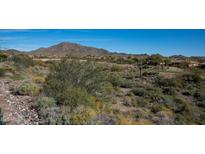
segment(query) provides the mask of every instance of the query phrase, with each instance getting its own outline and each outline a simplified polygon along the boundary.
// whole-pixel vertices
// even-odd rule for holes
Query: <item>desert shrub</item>
[[[59,113],[56,111],[52,109],[54,108],[48,108],[47,114],[44,114],[45,118],[46,118],[45,123],[45,124],[54,125],[68,125],[72,124],[70,122],[70,114],[62,113],[61,112]]]
[[[33,60],[27,56],[22,54],[23,55],[16,55],[12,57],[12,61],[16,64],[14,65],[19,68],[20,67],[25,67],[26,68],[27,67],[34,66],[34,64],[35,64]]]
[[[157,102],[161,102],[163,98],[163,94],[161,90],[161,89],[154,87],[147,87],[143,88],[133,88],[132,91],[136,96],[144,97],[151,100],[152,101]]]
[[[117,74],[110,74],[108,77],[109,82],[112,83],[113,86],[118,87],[122,85],[123,81],[124,81],[122,77],[121,77]]]
[[[186,73],[188,74],[183,74],[181,77],[182,82],[183,80],[184,85],[186,85],[188,83],[200,83],[198,82],[202,81],[202,79],[200,75],[201,74],[195,73]]]
[[[5,75],[6,71],[5,69],[1,68],[0,69],[0,77],[3,77]]]
[[[64,105],[69,106],[72,110],[78,106],[83,104],[85,105],[90,103],[90,97],[91,95],[98,96],[106,91],[104,89],[108,85],[104,84],[107,83],[105,74],[97,68],[95,66],[93,63],[83,63],[79,61],[72,61],[64,59],[60,64],[54,65],[49,75],[46,80],[46,83],[44,87],[44,92],[49,96],[54,97],[57,101],[59,105]]]
[[[115,90],[114,89],[112,84],[108,82],[106,82],[102,84],[102,88],[100,89],[100,93],[96,93],[95,96],[100,100],[105,102],[109,102],[112,98]]]
[[[32,95],[30,96],[38,95],[39,94],[41,90],[36,84],[32,83],[29,83],[25,82],[21,84],[15,91],[16,94],[23,95]]]
[[[143,88],[133,88],[132,91],[134,94],[134,95],[139,96],[143,96],[141,97],[146,96],[148,95],[148,92]]]
[[[84,63],[76,60],[68,61],[70,60],[64,60],[58,65],[54,66],[46,81],[47,83],[47,88],[50,88],[51,90],[52,86],[61,86],[59,87],[55,87],[59,90],[61,90],[57,88],[62,88],[67,86],[68,85],[72,85],[81,87],[86,89],[87,92],[90,93],[94,94],[100,90],[102,86],[103,83],[106,82],[106,74],[105,74],[96,67],[95,68],[95,64],[87,62],[88,63]]]
[[[49,107],[42,109],[44,108],[40,109],[38,107],[38,114],[41,119],[41,123],[43,124],[58,125],[65,125],[70,124],[70,113],[68,112],[64,112],[60,107],[54,106],[53,107]]]
[[[129,80],[123,79],[121,83],[120,87],[125,88],[131,88],[135,86],[135,82],[133,80]]]
[[[164,87],[163,89],[163,93],[167,95],[175,95],[176,93],[176,89],[172,87]]]
[[[149,59],[149,64],[154,65],[159,65],[162,61],[163,63],[163,57],[161,55],[157,54],[154,54],[150,56]]]
[[[172,109],[175,113],[180,113],[186,110],[187,108],[187,104],[186,103],[182,98],[178,97],[172,97],[174,98],[170,97],[166,97],[165,102],[168,107],[168,108]]]
[[[191,96],[193,94],[188,90],[184,90],[183,92],[182,90],[182,94],[186,96]]]
[[[129,70],[129,71],[122,74],[122,76],[125,80],[126,79],[130,80],[135,78],[136,77],[137,71],[135,70]]]
[[[45,82],[45,78],[40,76],[35,76],[37,77],[33,77],[33,79],[32,79],[34,83],[44,83]]]
[[[174,79],[167,79],[158,77],[155,81],[155,84],[160,87],[176,87],[180,86],[180,82],[179,84],[178,81]]]
[[[119,116],[118,119],[117,124],[120,125],[132,125],[136,124],[134,120],[133,119],[129,117]]]
[[[135,82],[133,80],[125,78],[123,78],[121,74],[121,77],[120,74],[110,74],[108,77],[109,82],[112,83],[113,86],[118,87],[126,88],[130,88],[135,86]],[[128,77],[127,75],[126,77]]]
[[[2,109],[0,107],[0,125],[3,125],[4,124],[3,117]]]
[[[118,72],[123,71],[123,68],[117,65],[113,65],[113,67],[112,65],[110,69],[111,71],[112,72]]]
[[[138,98],[134,101],[132,101],[132,106],[137,107],[144,107],[148,105],[149,103],[149,101],[147,99],[143,98]]]
[[[97,116],[95,111],[92,108],[83,106],[78,106],[78,107],[74,109],[72,113],[66,111],[55,111],[55,107],[54,110],[53,110],[48,111],[49,108],[48,107],[47,116],[44,112],[44,116],[46,117],[46,124],[64,125],[77,125],[88,124],[92,124],[92,119],[93,119]]]
[[[146,77],[151,76],[156,76],[160,73],[156,72],[148,72],[146,71],[142,73],[142,76]]]
[[[197,89],[194,94],[194,97],[199,101],[205,101],[205,90],[201,89]]]
[[[147,90],[148,94],[148,98],[150,98],[153,102],[154,103],[159,103],[163,102],[164,96],[161,90],[162,89],[156,88],[148,88]]]
[[[151,108],[151,111],[154,113],[156,113],[162,110],[162,104],[153,104]]]
[[[9,77],[13,80],[20,80],[24,79],[23,76],[18,73],[13,73],[15,74],[11,77]]]
[[[38,98],[38,99],[35,106],[40,110],[44,110],[44,109],[52,107],[56,105],[56,102],[54,98],[50,97],[42,97]]]
[[[0,52],[0,62],[6,61],[5,60],[9,57],[5,54]]]
[[[189,62],[188,61],[184,61],[180,63],[179,68],[186,69],[189,67]]]
[[[88,105],[90,102],[90,97],[86,90],[79,87],[68,87],[63,90],[65,91],[63,91],[59,94],[58,95],[56,98],[58,102],[58,104],[68,106],[72,109],[70,110],[72,110],[78,106],[81,105]]]
[[[169,58],[164,58],[164,60],[165,66],[169,66],[171,63],[171,59]]]
[[[93,109],[89,108],[77,108],[71,116],[70,119],[70,124],[79,125],[85,124],[89,124],[89,121],[92,119],[96,117],[96,113]]]

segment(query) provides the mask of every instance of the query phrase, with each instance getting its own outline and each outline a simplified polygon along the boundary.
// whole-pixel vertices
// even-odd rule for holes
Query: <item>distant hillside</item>
[[[23,53],[23,52],[13,49],[9,49],[5,50],[0,50],[0,52],[4,52],[12,55],[14,54],[18,54]]]
[[[0,49],[0,52],[5,52],[9,54],[31,54],[45,56],[62,56],[62,57],[67,55],[72,56],[76,56],[81,57],[89,55],[94,56],[111,56],[128,57],[132,56],[130,57],[146,58],[151,56],[145,53],[143,54],[132,54],[120,52],[111,52],[107,50],[100,48],[86,46],[75,43],[67,42],[63,42],[46,48],[42,48],[44,47],[35,50],[29,51],[21,51],[14,49]],[[195,60],[199,60],[204,61],[205,59],[205,57],[201,56],[195,56],[187,57],[183,55],[173,55],[168,57],[178,59],[184,59],[189,58]]]
[[[69,55],[78,56],[84,56],[88,55],[99,56],[105,55],[110,53],[110,52],[104,49],[97,48],[85,46],[74,43],[66,42],[61,43],[47,48],[40,48],[31,52],[34,54],[38,54],[48,56],[52,55],[53,57],[54,55],[61,56]]]

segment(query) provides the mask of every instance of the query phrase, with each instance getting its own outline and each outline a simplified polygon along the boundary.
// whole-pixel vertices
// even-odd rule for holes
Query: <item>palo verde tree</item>
[[[94,63],[88,62],[80,62],[79,60],[63,59],[59,64],[55,64],[51,69],[51,73],[49,75],[46,80],[46,83],[44,87],[44,91],[46,95],[50,97],[54,97],[57,101],[57,104],[62,105],[64,105],[70,107],[71,111],[75,108],[80,105],[85,105],[89,103],[89,99],[91,95],[94,96],[102,92],[102,89],[105,84],[106,80],[105,75],[100,69],[96,67]]]

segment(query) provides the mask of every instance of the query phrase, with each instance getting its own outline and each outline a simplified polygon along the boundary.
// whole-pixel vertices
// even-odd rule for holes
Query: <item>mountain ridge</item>
[[[41,48],[31,51],[31,53],[36,54],[44,55],[48,56],[53,55],[63,56],[67,55],[82,56],[92,55],[95,56],[100,56],[104,55],[111,54],[111,52],[107,50],[100,48],[86,46],[75,43],[67,42],[63,42],[58,44],[45,48],[46,47]]]
[[[91,56],[107,56],[111,55],[118,56],[126,56],[124,57],[131,56],[137,56],[144,57],[151,56],[145,53],[143,54],[133,54],[122,52],[112,52],[108,50],[101,48],[87,46],[76,43],[68,42],[62,42],[48,47],[41,47],[37,49],[29,51],[22,51],[15,49],[8,49],[4,50],[0,49],[0,51],[15,54],[19,54],[23,53],[24,54],[29,54],[45,56],[60,56],[60,57],[68,55],[81,57],[90,55]],[[176,55],[173,55],[169,56],[164,56],[166,57],[175,58],[179,58],[183,59],[188,57],[193,58],[193,57],[198,58],[196,57],[205,59],[205,57],[203,56],[192,56]]]

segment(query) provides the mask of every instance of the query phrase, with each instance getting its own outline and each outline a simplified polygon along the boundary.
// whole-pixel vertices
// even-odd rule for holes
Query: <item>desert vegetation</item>
[[[82,57],[76,57],[71,55],[56,57],[46,56],[42,56],[24,53],[20,54],[12,54],[1,52],[0,57],[0,76],[2,92],[6,90],[10,92],[11,97],[23,102],[21,109],[26,105],[28,111],[35,112],[35,116],[36,124],[109,124],[113,125],[130,124],[205,124],[205,80],[204,59],[193,57],[186,58],[174,57],[164,57],[158,54],[154,55],[132,55],[128,56],[124,55],[106,55],[94,56],[86,55]],[[3,108],[0,112],[0,124],[6,124],[3,118],[5,114]],[[5,96],[1,101],[12,101]],[[28,117],[32,119],[33,115]],[[7,86],[8,88],[3,90]]]

